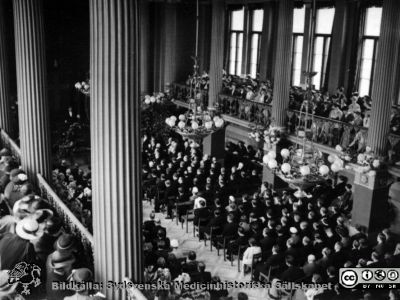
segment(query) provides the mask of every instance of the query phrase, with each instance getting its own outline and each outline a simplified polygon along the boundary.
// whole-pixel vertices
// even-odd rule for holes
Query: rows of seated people
[[[184,198],[185,209],[194,208],[194,225],[199,225],[199,239],[210,237],[211,229],[213,230],[212,242],[217,247],[225,246],[228,259],[233,259],[238,253],[245,273],[253,269],[253,280],[271,280],[275,277],[285,281],[324,282],[337,287],[339,269],[343,267],[361,267],[370,266],[375,267],[396,266],[400,265],[400,244],[396,246],[395,236],[386,228],[375,237],[367,235],[361,227],[350,229],[347,218],[351,210],[351,186],[343,176],[335,182],[328,180],[309,191],[309,195],[295,193],[289,190],[277,192],[264,183],[255,193],[241,195],[218,192],[224,186],[226,177],[219,175],[217,189],[209,196],[206,189],[202,190],[201,185],[196,185],[198,181],[189,181],[183,191],[178,186],[178,203],[185,192],[189,189],[193,195]],[[336,288],[329,291],[309,291],[320,295],[316,299],[344,299],[359,299],[364,294],[350,293]],[[152,151],[147,150],[144,161],[148,162],[155,161],[149,167],[157,170],[163,159],[156,159],[151,155]],[[159,201],[170,207],[168,214],[172,213],[173,204],[166,191]],[[199,154],[188,156],[187,166],[196,161]],[[168,179],[161,176],[153,175],[165,184]],[[160,144],[153,147],[161,152],[163,148]],[[229,157],[235,157],[236,149],[229,153]],[[178,205],[178,217],[184,213]],[[261,256],[260,260],[256,262],[252,259],[256,256]],[[193,147],[188,153],[197,153]],[[169,249],[170,244],[166,243],[165,249]],[[156,212],[159,207],[156,200]],[[172,163],[174,155],[170,155]],[[145,240],[150,241],[148,235]],[[145,170],[145,176],[149,173]]]
[[[26,283],[35,278],[40,280],[41,284],[35,287],[33,284],[29,285],[30,294],[26,299],[77,299],[88,299],[99,298],[88,296],[94,292],[83,289],[75,290],[53,290],[52,281],[70,281],[80,282],[93,280],[92,273],[88,267],[88,263],[82,254],[83,250],[73,235],[66,233],[63,227],[62,220],[44,199],[34,193],[34,187],[28,182],[28,178],[7,149],[1,149],[0,154],[0,190],[1,194],[0,241],[0,291],[1,299],[24,299],[25,295],[21,296],[23,286],[17,281],[9,285],[8,279],[13,276],[19,276],[19,280]],[[24,269],[26,273],[22,277],[17,274],[24,274]]]
[[[191,142],[171,139],[165,144],[156,141],[154,137],[146,138],[143,144],[143,180],[147,198],[154,199],[156,212],[163,208],[167,210],[167,215],[171,219],[173,210],[177,205],[179,218],[185,214],[187,210],[194,207],[194,199],[201,196],[210,207],[216,197],[223,205],[227,205],[229,195],[238,191],[249,189],[260,184],[260,165],[254,160],[255,152],[241,144],[237,146],[233,144],[227,147],[230,154],[223,167],[215,157],[203,156],[199,148]]]
[[[169,283],[173,281],[188,283],[198,282],[203,283],[213,283],[220,282],[220,278],[216,276],[212,277],[210,272],[205,271],[206,265],[202,262],[197,260],[196,252],[192,251],[183,251],[179,246],[178,240],[174,239],[170,240],[167,236],[166,228],[162,226],[159,218],[155,218],[155,213],[150,213],[150,219],[144,222],[143,227],[145,233],[144,238],[145,276],[145,282],[150,283],[165,282]],[[193,299],[194,295],[204,297],[203,299],[224,299],[229,293],[225,290],[215,291],[205,290],[178,290],[172,285],[170,289],[160,290],[153,294],[145,295],[150,299],[156,296],[160,299]],[[246,295],[241,295],[239,299],[243,300],[247,299]]]

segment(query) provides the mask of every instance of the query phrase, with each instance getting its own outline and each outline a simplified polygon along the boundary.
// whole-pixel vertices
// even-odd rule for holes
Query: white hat
[[[26,174],[22,173],[21,173],[17,175],[17,177],[19,180],[19,181],[23,182],[27,181],[28,178]]]
[[[192,192],[197,194],[198,192],[198,188],[197,187],[193,187],[192,190]]]
[[[170,246],[173,248],[177,248],[179,245],[179,243],[177,239],[174,239],[170,241]]]
[[[298,230],[294,227],[290,227],[289,232],[290,230],[290,233],[294,234],[298,233]]]
[[[39,224],[35,219],[28,217],[27,217],[17,223],[16,228],[15,230],[17,235],[26,240],[34,240],[38,239],[42,236],[43,232],[43,227],[39,226]]]

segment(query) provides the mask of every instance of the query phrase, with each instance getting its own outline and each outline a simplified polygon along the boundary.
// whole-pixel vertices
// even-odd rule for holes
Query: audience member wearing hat
[[[31,184],[27,183],[28,178],[26,174],[24,173],[19,173],[19,174],[15,176],[11,176],[12,178],[10,182],[7,185],[4,191],[4,196],[10,208],[13,208],[14,204],[20,199],[25,196],[31,194],[33,190],[33,188]]]
[[[3,173],[0,177],[0,192],[2,192],[3,193],[7,185],[10,181],[11,179],[10,177],[11,171],[16,169],[19,170],[18,168],[18,164],[15,160],[11,160],[7,162],[6,161],[4,168]]]
[[[72,291],[64,290],[57,290],[52,288],[52,283],[56,281],[66,282],[71,274],[74,264],[76,260],[74,256],[71,252],[61,252],[56,250],[48,256],[46,264],[46,300],[57,300],[67,296],[71,296],[73,293]]]
[[[54,245],[56,241],[63,233],[62,222],[59,218],[53,216],[40,223],[44,225],[44,232],[42,236],[38,240],[34,242],[35,251],[38,257],[41,261],[45,261],[47,256],[54,251]]]
[[[0,241],[0,251],[1,267],[5,269],[11,269],[18,263],[23,261],[27,263],[35,263],[37,259],[36,258],[36,254],[32,243],[36,240],[40,238],[43,233],[43,229],[36,220],[30,217],[27,217],[17,223],[15,230],[16,232],[15,234],[11,233],[6,233]]]
[[[32,214],[35,212],[35,208],[34,203],[39,201],[41,197],[31,194],[26,196],[25,196],[16,201],[12,209],[12,213],[16,218],[21,219],[22,219],[28,215]],[[26,193],[25,189],[23,192]],[[23,187],[26,188],[26,186]]]
[[[59,237],[55,243],[54,248],[59,251],[62,252],[76,252],[77,250],[76,240],[74,236],[71,234],[67,234],[65,233],[60,236]]]
[[[91,271],[89,269],[85,268],[81,268],[77,269],[73,269],[69,279],[72,282],[79,283],[83,283],[93,281],[93,275]],[[84,289],[76,289],[75,292],[76,292],[73,296],[64,297],[64,300],[88,300],[101,299],[100,297],[95,295],[95,296],[90,295],[92,291],[91,291]]]

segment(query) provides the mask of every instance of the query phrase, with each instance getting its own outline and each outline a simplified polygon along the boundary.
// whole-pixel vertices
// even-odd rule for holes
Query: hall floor
[[[212,253],[210,250],[209,241],[207,241],[207,246],[204,246],[204,241],[199,242],[197,237],[193,237],[193,230],[192,223],[189,223],[189,233],[186,233],[185,223],[183,230],[180,224],[176,226],[176,220],[165,219],[165,215],[161,213],[157,213],[155,217],[161,219],[161,225],[167,229],[167,235],[171,240],[176,238],[179,242],[179,246],[182,250],[188,252],[192,250],[197,253],[197,259],[205,263],[207,271],[211,272],[212,276],[219,276],[222,281],[227,281],[250,282],[250,273],[243,277],[243,274],[239,274],[237,268],[237,260],[234,261],[234,265],[232,267],[230,261],[224,261],[222,251],[220,251],[220,256],[217,255],[217,250],[213,247]],[[250,300],[257,300],[262,299],[266,300],[270,299],[268,296],[267,289],[260,289],[245,289],[241,290],[237,289],[233,289],[229,291],[231,296],[236,296],[238,292],[243,291],[248,295]],[[153,209],[149,202],[145,201],[143,203],[143,220],[148,220],[150,214]]]

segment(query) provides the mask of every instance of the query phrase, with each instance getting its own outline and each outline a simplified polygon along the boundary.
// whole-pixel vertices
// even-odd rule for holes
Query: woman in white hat
[[[27,217],[17,223],[15,230],[16,233],[6,233],[0,241],[1,264],[0,264],[3,269],[12,269],[18,262],[35,263],[36,261],[36,254],[32,243],[37,240],[41,237],[43,233],[43,229],[35,219],[30,217]]]

